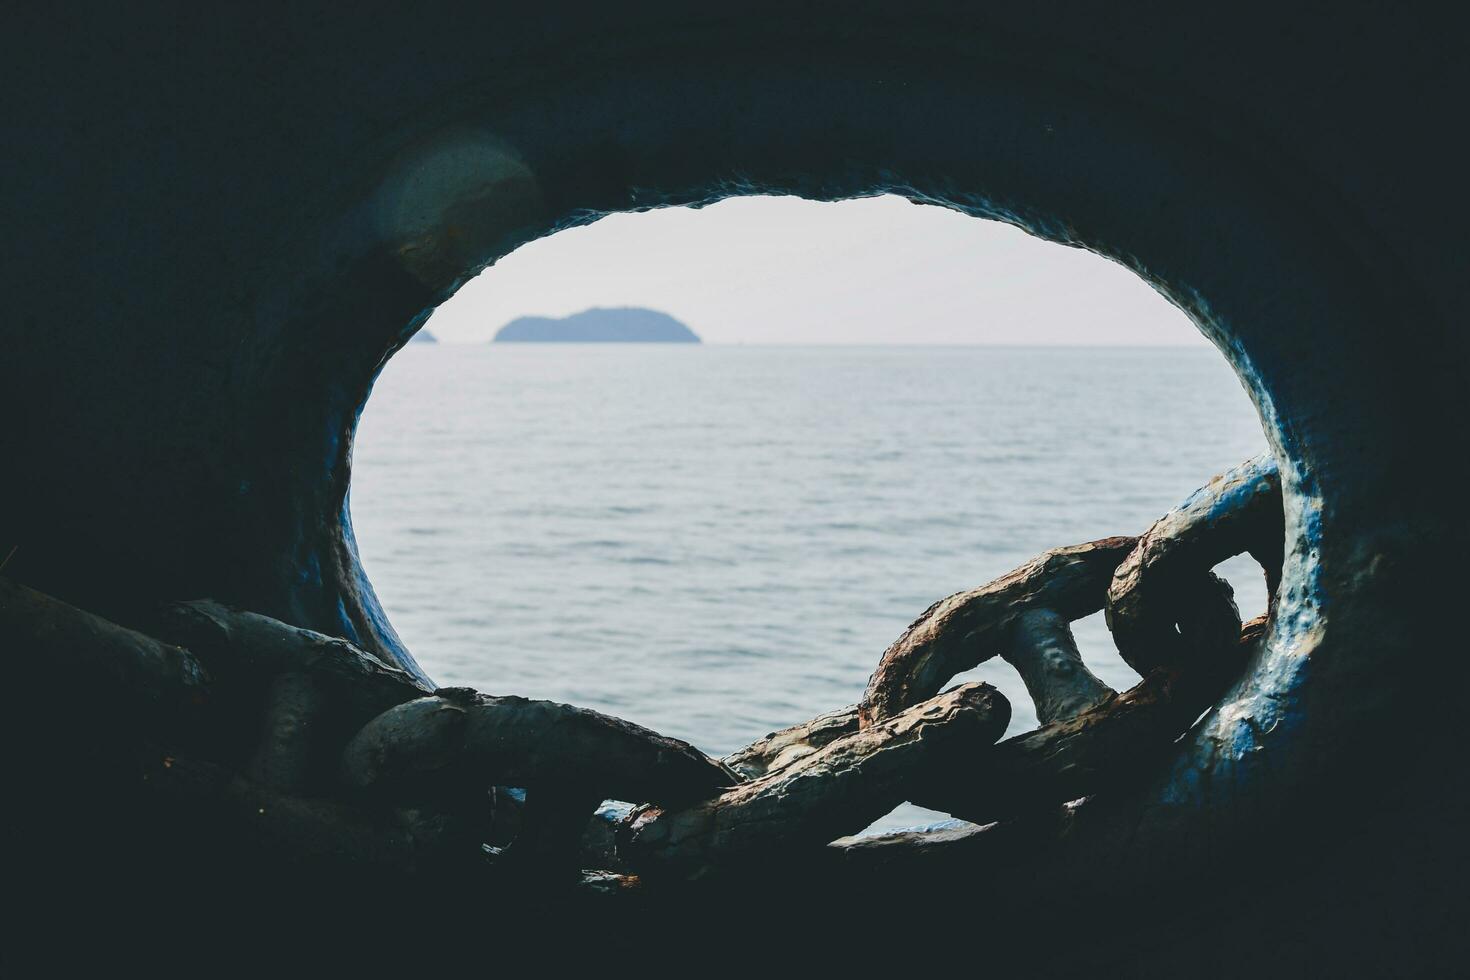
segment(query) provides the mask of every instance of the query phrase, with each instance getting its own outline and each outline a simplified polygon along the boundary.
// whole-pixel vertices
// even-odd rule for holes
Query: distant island
[[[522,342],[557,342],[596,343],[618,342],[649,343],[701,343],[700,338],[686,325],[666,313],[644,308],[625,307],[621,308],[594,308],[559,319],[533,316],[521,317],[506,324],[494,336],[493,343]]]

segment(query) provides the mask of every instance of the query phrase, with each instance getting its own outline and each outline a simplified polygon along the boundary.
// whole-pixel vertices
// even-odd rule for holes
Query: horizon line
[[[1193,348],[1199,344],[1188,341],[1173,343],[1128,343],[970,342],[879,341],[863,342],[804,341],[706,341],[701,338],[697,343],[658,341],[502,341],[497,343],[493,338],[478,340],[453,340],[435,336],[434,344],[440,346],[509,346],[526,347],[549,346],[651,346],[681,348],[708,347],[790,347],[857,348],[866,347],[943,348],[1100,349],[1104,348],[1151,349]],[[1208,347],[1213,347],[1202,334],[1197,340]]]

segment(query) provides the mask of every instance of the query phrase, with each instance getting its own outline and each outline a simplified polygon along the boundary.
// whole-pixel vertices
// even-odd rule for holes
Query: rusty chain
[[[808,818],[830,795],[850,804],[810,839],[854,833],[899,802],[910,801],[983,823],[1087,796],[1168,746],[1223,691],[1263,632],[1263,620],[1243,625],[1229,585],[1210,570],[1226,558],[1248,552],[1263,566],[1272,605],[1279,585],[1283,533],[1279,476],[1273,458],[1262,455],[1218,477],[1137,537],[1117,537],[1051,550],[980,588],[952,595],[930,606],[883,654],[860,703],[765,737],[724,760],[750,782],[680,814],[648,806],[630,821],[629,854],[688,873],[776,842],[782,819]],[[940,701],[939,691],[956,675],[999,655],[1017,669],[1034,702],[1042,728],[994,745],[973,737],[950,749],[936,739],[923,754],[913,750],[896,785],[839,785],[860,780],[866,755],[852,753],[853,742]],[[1144,679],[1129,692],[1115,693],[1086,668],[1071,633],[1070,622],[1102,610],[1123,657]],[[872,795],[871,806],[851,805]]]
[[[981,824],[1045,811],[1144,775],[1239,675],[1264,633],[1266,616],[1242,625],[1229,586],[1210,569],[1232,555],[1250,553],[1264,568],[1272,608],[1279,588],[1284,537],[1280,480],[1273,459],[1262,455],[1216,478],[1137,537],[1114,537],[1050,551],[986,585],[945,598],[929,608],[883,653],[861,701],[760,739],[723,760],[712,760],[692,746],[588,709],[457,689],[428,690],[349,643],[209,601],[171,604],[142,633],[126,629],[0,578],[0,638],[14,640],[127,688],[158,716],[149,739],[188,740],[204,725],[217,762],[191,763],[178,751],[158,752],[157,776],[241,809],[264,833],[293,847],[343,852],[413,870],[463,863],[468,853],[491,857],[494,870],[598,867],[579,879],[593,889],[619,891],[641,876],[689,877],[814,850],[863,828],[901,802],[912,801]],[[1036,706],[1040,728],[1001,742],[1011,705],[989,684],[943,689],[956,675],[996,656],[1015,666]],[[1116,693],[1087,669],[1069,624],[1101,609],[1123,659],[1143,676],[1132,690]]]

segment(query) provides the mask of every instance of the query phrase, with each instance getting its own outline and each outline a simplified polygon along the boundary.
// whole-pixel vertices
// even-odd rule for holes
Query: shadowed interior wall
[[[1194,317],[1250,386],[1283,466],[1288,496],[1288,586],[1271,649],[1155,787],[1090,821],[1037,875],[1092,894],[1100,871],[1144,883],[1219,860],[1240,842],[1298,844],[1310,825],[1347,820],[1334,841],[1420,817],[1377,805],[1423,787],[1458,805],[1464,796],[1452,740],[1428,738],[1402,763],[1408,740],[1441,723],[1464,668],[1447,660],[1443,621],[1463,576],[1428,571],[1444,548],[1465,543],[1456,495],[1468,466],[1450,430],[1465,413],[1462,154],[1443,144],[1443,125],[1457,114],[1464,70],[1446,44],[1455,28],[1396,13],[1215,15],[1147,2],[1120,12],[1077,3],[889,8],[860,2],[836,14],[775,3],[697,12],[662,3],[589,15],[474,4],[260,14],[68,9],[11,13],[4,70],[10,99],[3,272],[8,287],[0,381],[5,477],[0,489],[0,550],[20,546],[7,575],[126,621],[158,599],[210,595],[347,638],[415,670],[358,568],[345,507],[353,426],[380,365],[462,281],[518,244],[605,213],[759,192],[833,199],[888,191],[938,202],[1124,261]],[[1409,658],[1457,673],[1456,683],[1425,685]],[[1367,785],[1373,803],[1346,819],[1333,804]]]

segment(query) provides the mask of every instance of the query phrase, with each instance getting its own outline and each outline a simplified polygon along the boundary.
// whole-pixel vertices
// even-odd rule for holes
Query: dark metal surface
[[[48,5],[7,11],[0,37],[6,151],[0,172],[6,317],[0,329],[0,547],[9,577],[129,624],[159,601],[209,596],[354,643],[393,666],[421,674],[387,622],[358,563],[346,511],[353,425],[382,363],[459,283],[518,244],[606,213],[769,191],[828,199],[892,191],[1000,221],[1122,261],[1189,313],[1232,363],[1260,410],[1285,490],[1285,564],[1272,633],[1263,651],[1153,786],[1077,812],[1063,841],[1018,868],[984,867],[1013,924],[1064,896],[1096,911],[1124,892],[1148,907],[1112,917],[1112,962],[1145,972],[1183,951],[1252,941],[1234,965],[1257,975],[1297,964],[1431,971],[1452,948],[1444,910],[1459,907],[1465,789],[1456,695],[1465,689],[1460,571],[1443,556],[1464,554],[1465,418],[1464,151],[1451,136],[1466,94],[1461,24],[1408,9],[1204,11],[1177,4],[940,4],[750,4],[728,9],[657,3],[585,13],[557,5],[298,6],[290,10]],[[95,831],[75,793],[30,759],[18,777],[46,807],[8,829],[54,862],[27,886],[35,910],[80,893],[105,905],[140,868],[203,888],[229,876],[191,877],[188,824],[121,823],[131,847],[98,853],[68,846]],[[957,858],[936,864],[923,884],[935,893],[970,892],[976,870]],[[417,896],[362,903],[406,928]],[[18,711],[25,743],[53,737],[48,715]]]

